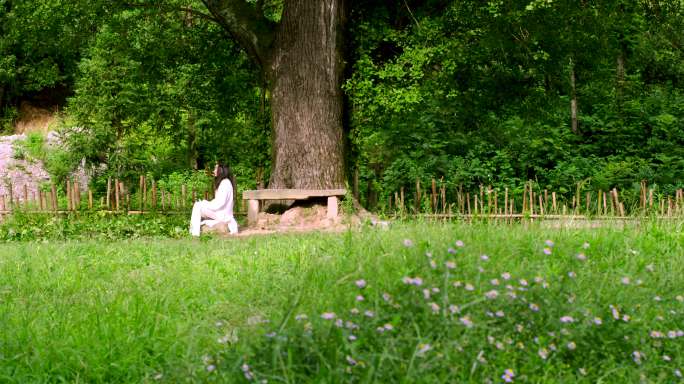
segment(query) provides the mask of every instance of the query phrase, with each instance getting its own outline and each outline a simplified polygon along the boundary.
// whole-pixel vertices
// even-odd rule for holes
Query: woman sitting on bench
[[[197,201],[193,206],[190,225],[190,232],[192,236],[199,236],[202,224],[211,227],[221,223],[226,223],[230,234],[238,234],[238,227],[233,215],[234,197],[234,192],[236,189],[235,178],[229,166],[217,162],[213,172],[214,180],[214,185],[216,190],[214,199],[210,201],[205,200]]]

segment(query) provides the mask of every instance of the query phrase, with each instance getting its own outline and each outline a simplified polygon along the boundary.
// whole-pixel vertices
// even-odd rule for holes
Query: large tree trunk
[[[308,188],[315,189],[340,188],[344,186],[343,128],[342,124],[343,98],[341,87],[343,68],[342,44],[343,0],[286,0],[281,22],[277,30],[267,74],[270,86],[273,129],[273,165],[269,188]]]
[[[264,17],[262,10],[263,0],[250,3],[244,0],[202,0],[213,17],[245,50],[259,68],[270,91],[273,131],[272,169],[269,188],[313,188],[318,189],[339,188],[344,186],[343,128],[342,123],[343,99],[341,88],[344,61],[342,52],[345,11],[345,0],[283,0],[284,8],[280,23],[276,25]]]

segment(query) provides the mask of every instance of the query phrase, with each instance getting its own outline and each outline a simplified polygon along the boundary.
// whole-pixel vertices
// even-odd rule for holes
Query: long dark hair
[[[215,189],[219,189],[218,188],[222,180],[227,179],[231,181],[233,189],[233,195],[235,196],[237,193],[237,189],[236,180],[231,168],[227,165],[221,162],[217,162],[217,173],[215,177],[214,182]]]

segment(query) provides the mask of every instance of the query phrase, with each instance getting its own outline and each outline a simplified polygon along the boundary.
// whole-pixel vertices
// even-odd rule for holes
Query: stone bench
[[[260,190],[248,190],[243,192],[243,200],[248,200],[248,225],[251,226],[256,223],[259,210],[259,200],[304,200],[315,197],[327,197],[327,217],[333,219],[337,217],[338,211],[338,197],[346,195],[346,189],[340,189],[312,190],[302,189],[264,189]]]

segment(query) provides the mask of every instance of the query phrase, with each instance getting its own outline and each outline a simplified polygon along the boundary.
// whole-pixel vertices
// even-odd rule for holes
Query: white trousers
[[[231,216],[227,218],[220,218],[216,212],[206,207],[207,200],[203,200],[201,201],[197,201],[193,206],[190,223],[190,234],[193,236],[200,236],[201,226],[204,224],[212,226],[222,222],[227,223],[230,234],[238,234],[238,228],[236,220]],[[210,219],[210,220],[201,221],[203,218]]]

